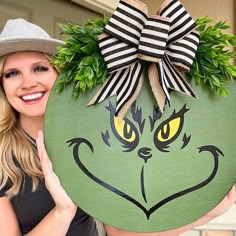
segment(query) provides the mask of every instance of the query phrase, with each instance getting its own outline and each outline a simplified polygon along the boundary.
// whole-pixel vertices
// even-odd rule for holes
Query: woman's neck
[[[38,131],[41,130],[43,130],[44,118],[44,116],[40,117],[28,117],[21,115],[20,118],[20,123],[24,131],[28,134],[33,138],[36,139],[38,135]]]

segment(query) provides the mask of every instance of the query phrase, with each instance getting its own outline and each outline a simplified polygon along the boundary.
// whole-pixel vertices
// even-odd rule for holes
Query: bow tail
[[[127,68],[117,71],[113,72],[108,79],[104,84],[97,92],[87,105],[90,105],[102,102],[104,100],[109,97],[117,95],[116,113],[115,115],[123,119],[126,113],[129,109],[132,104],[136,99],[141,89],[143,82],[144,78],[143,73],[143,66],[138,62],[134,64],[129,68]]]
[[[169,89],[171,89],[177,91],[186,95],[191,96],[197,98],[197,96],[191,87],[185,79],[184,77],[173,64],[172,64],[167,55],[165,55],[163,61],[164,76],[166,81],[167,81]]]
[[[169,101],[170,97],[169,94],[167,81],[164,80],[164,73],[163,69],[162,62],[158,62],[160,63],[153,63],[149,66],[148,75],[151,88],[155,98],[156,98],[157,104],[159,108],[159,109],[163,114],[165,103],[166,105],[166,101]]]
[[[125,115],[131,106],[132,104],[137,98],[139,94],[143,84],[144,78],[143,65],[139,62],[137,62],[130,67],[130,71],[129,76],[125,85],[125,86],[119,88],[117,92],[117,98],[116,115],[123,119]]]
[[[109,97],[114,96],[118,93],[117,92],[118,88],[122,87],[125,82],[127,77],[128,77],[129,71],[128,67],[124,69],[120,70],[112,73],[107,80],[97,92],[93,98],[89,101],[88,106],[94,104],[102,102],[104,100]]]

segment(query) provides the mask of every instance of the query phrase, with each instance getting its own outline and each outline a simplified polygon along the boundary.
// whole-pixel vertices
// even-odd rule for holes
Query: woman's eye
[[[15,77],[21,74],[20,73],[19,71],[10,71],[5,73],[4,74],[4,78],[10,78]]]
[[[44,66],[38,66],[34,68],[34,72],[42,72],[47,71],[50,69],[48,67]]]

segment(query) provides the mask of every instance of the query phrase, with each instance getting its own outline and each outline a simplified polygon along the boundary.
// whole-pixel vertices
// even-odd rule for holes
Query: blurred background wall
[[[103,0],[42,0],[38,1],[26,0],[0,0],[0,30],[3,26],[8,18],[13,18],[22,17],[28,20],[36,23],[48,31],[51,35],[60,38],[60,32],[58,23],[70,22],[82,24],[88,19],[99,17],[104,14],[108,15],[112,13],[114,8],[118,5],[119,0],[109,0],[111,1]],[[208,16],[215,21],[225,21],[232,26],[231,33],[236,27],[235,19],[236,17],[236,5],[235,0],[183,0],[181,1],[190,14],[195,19],[201,16]],[[155,13],[162,3],[162,0],[142,0],[149,7],[149,15],[155,14]]]

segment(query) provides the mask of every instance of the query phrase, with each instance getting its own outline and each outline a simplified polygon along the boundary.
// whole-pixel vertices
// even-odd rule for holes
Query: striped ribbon
[[[104,34],[99,37],[99,46],[110,74],[108,79],[91,100],[88,105],[98,103],[111,96],[117,96],[116,115],[123,118],[133,102],[135,101],[141,89],[144,78],[144,61],[149,61],[150,65],[148,71],[148,75],[151,87],[161,112],[163,112],[166,102],[170,103],[170,90],[174,90],[193,97],[198,98],[183,76],[180,71],[189,71],[199,44],[199,35],[194,31],[196,24],[180,2],[177,0],[165,0],[155,16],[148,17],[148,11],[146,5],[137,0],[121,0],[117,8],[110,19],[104,30]]]

